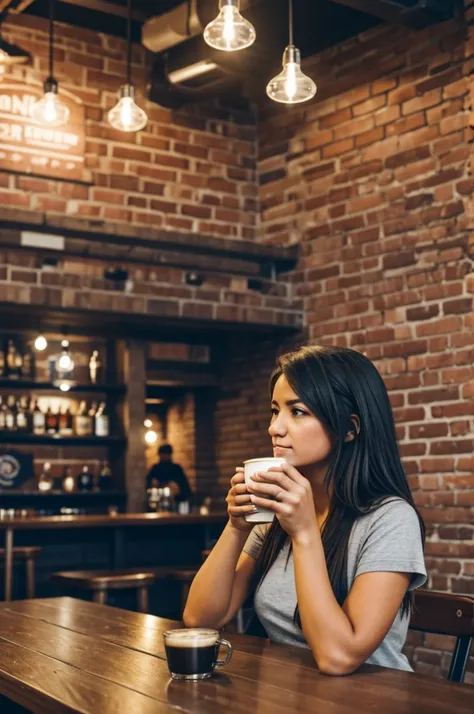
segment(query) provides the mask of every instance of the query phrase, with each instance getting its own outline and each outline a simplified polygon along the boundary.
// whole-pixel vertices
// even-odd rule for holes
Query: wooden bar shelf
[[[2,431],[0,434],[0,444],[25,444],[40,445],[63,446],[125,446],[127,442],[126,438],[119,436],[109,436],[105,437],[89,436],[85,437],[77,436],[43,435],[36,435],[28,433]]]
[[[63,392],[51,382],[38,381],[22,379],[15,380],[0,378],[0,390],[12,390],[52,391],[63,397],[73,393],[84,393],[113,394],[118,395],[126,393],[126,385],[122,384],[79,384],[72,386],[67,392]]]

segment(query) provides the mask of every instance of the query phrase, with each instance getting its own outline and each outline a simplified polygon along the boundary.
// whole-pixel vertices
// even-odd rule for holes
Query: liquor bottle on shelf
[[[61,487],[64,492],[70,493],[74,491],[76,487],[76,483],[73,475],[71,467],[65,466],[63,470],[61,481]]]
[[[84,437],[89,436],[92,432],[92,422],[87,410],[87,406],[85,401],[81,401],[79,408],[75,417],[75,432],[77,436]]]
[[[16,405],[14,396],[10,395],[8,398],[6,414],[6,429],[9,431],[16,431],[17,428],[16,423]]]
[[[104,461],[102,464],[101,469],[99,474],[98,485],[100,491],[110,491],[112,487],[112,472],[108,461]]]
[[[32,414],[32,431],[34,435],[44,435],[46,431],[46,418],[44,412],[40,409],[39,405],[38,400],[36,400],[34,406]]]
[[[99,358],[99,354],[98,350],[94,350],[90,358],[89,363],[89,376],[91,384],[95,385],[101,382],[101,372],[102,364]]]
[[[17,402],[16,417],[16,423],[17,431],[25,433],[28,431],[28,424],[27,413],[25,405],[25,398],[21,397]]]
[[[88,466],[84,465],[77,479],[77,484],[78,490],[83,491],[92,491],[94,482],[93,475]]]
[[[0,378],[4,377],[5,376],[6,366],[5,355],[4,344],[3,340],[0,340]]]
[[[110,422],[106,404],[105,402],[101,402],[96,412],[95,417],[95,435],[99,437],[105,437],[109,436],[110,430]]]
[[[22,364],[23,362],[21,354],[18,351],[13,340],[11,338],[8,342],[6,361],[6,376],[11,379],[17,379],[21,378],[22,374]]]
[[[0,431],[4,431],[6,428],[6,414],[7,406],[3,401],[3,399],[0,395]]]
[[[71,436],[74,434],[73,423],[73,416],[70,409],[70,405],[64,405],[61,411],[59,419],[59,432],[61,436]]]
[[[53,478],[51,472],[51,464],[48,462],[46,462],[43,467],[43,469],[38,482],[38,490],[43,491],[50,491],[53,486]]]
[[[25,350],[23,354],[23,358],[22,373],[24,378],[31,379],[33,380],[35,377],[35,360],[34,353],[31,348],[30,344],[28,343]]]
[[[48,435],[54,435],[58,432],[58,428],[59,416],[57,406],[53,411],[50,404],[48,407],[46,414],[46,431]]]

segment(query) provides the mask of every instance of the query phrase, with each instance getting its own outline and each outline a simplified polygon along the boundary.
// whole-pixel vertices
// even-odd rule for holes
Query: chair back
[[[415,595],[415,602],[409,625],[410,629],[428,633],[454,636],[457,638],[448,676],[448,681],[463,682],[474,633],[474,598],[466,596],[421,590],[416,590]]]

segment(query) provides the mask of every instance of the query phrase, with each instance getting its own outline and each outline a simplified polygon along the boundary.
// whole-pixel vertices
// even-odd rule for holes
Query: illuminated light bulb
[[[40,334],[36,337],[34,344],[35,349],[40,352],[45,350],[47,348],[48,344],[48,343],[44,335]]]
[[[152,445],[156,442],[158,437],[156,432],[152,430],[148,430],[145,434],[145,440],[148,445]]]
[[[147,429],[151,429],[153,425],[152,420],[150,419],[145,419],[144,424],[144,425]]]
[[[57,364],[58,369],[62,372],[71,372],[74,368],[74,363],[69,354],[69,343],[66,339],[61,342],[62,349],[62,353],[59,358]]]
[[[61,382],[59,385],[59,389],[64,392],[66,392],[70,390],[71,386],[66,382]]]
[[[239,11],[239,0],[220,0],[219,3],[220,12],[216,19],[211,22],[205,27],[203,35],[204,39],[207,44],[215,49],[230,52],[244,49],[252,45],[256,38],[256,33],[253,25],[242,16]]]
[[[309,100],[315,96],[317,89],[316,85],[311,78],[305,75],[302,71],[300,66],[301,62],[301,55],[299,50],[293,45],[287,46],[283,55],[283,71],[269,82],[266,89],[267,95],[273,100],[280,103],[293,104],[304,102]]]
[[[38,123],[49,126],[57,127],[67,123],[70,114],[69,110],[58,97],[58,85],[55,79],[47,79],[44,84],[44,94],[43,98],[34,103],[31,112],[31,118]]]
[[[147,122],[148,118],[146,114],[135,102],[135,90],[132,84],[126,84],[121,87],[119,102],[108,112],[108,120],[110,125],[117,130],[127,132],[136,132],[144,128]]]

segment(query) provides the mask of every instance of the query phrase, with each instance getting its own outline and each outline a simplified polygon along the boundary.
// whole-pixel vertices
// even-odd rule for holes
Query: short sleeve
[[[264,541],[267,532],[270,526],[267,525],[256,525],[251,532],[244,546],[243,551],[252,557],[252,558],[257,559]]]
[[[386,502],[370,515],[370,521],[363,541],[359,550],[354,578],[364,573],[382,571],[412,573],[412,579],[408,589],[413,590],[424,584],[426,580],[426,570],[424,561],[421,529],[417,514],[413,507],[405,501],[399,499]]]

